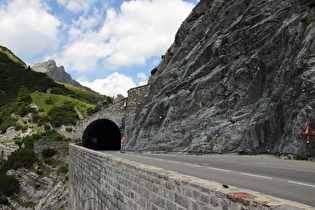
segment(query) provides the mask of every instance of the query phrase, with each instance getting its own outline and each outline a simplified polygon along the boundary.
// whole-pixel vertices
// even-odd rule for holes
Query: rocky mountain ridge
[[[306,1],[302,2],[297,0],[277,0],[273,1],[257,0],[250,1],[238,0],[231,1],[221,0],[201,0],[178,30],[173,44],[166,53],[156,72],[150,79],[151,87],[144,99],[134,121],[138,126],[133,130],[126,149],[133,150],[169,151],[178,152],[245,152],[256,151],[276,153],[297,153],[305,150],[306,144],[303,129],[308,124],[315,128],[315,22],[314,7]],[[314,152],[314,143],[308,148]]]
[[[82,87],[83,87],[80,83],[72,79],[72,78],[65,70],[63,66],[59,66],[59,67],[56,66],[56,62],[54,60],[50,60],[45,62],[39,63],[37,63],[32,66],[32,69],[38,72],[44,73],[48,75],[48,76],[56,81],[73,85],[73,86]]]

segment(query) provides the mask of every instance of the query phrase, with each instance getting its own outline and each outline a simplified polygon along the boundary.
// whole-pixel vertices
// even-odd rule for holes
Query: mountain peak
[[[63,66],[57,67],[55,60],[47,60],[49,61],[34,64],[32,68],[36,71],[39,72],[45,73],[46,74],[51,78],[59,82],[66,83],[79,87],[82,87],[81,84],[74,80],[72,78],[65,70]]]
[[[38,63],[34,64],[32,68],[36,71],[39,72],[46,73],[56,71],[60,71],[59,68],[64,68],[63,66],[57,67],[55,60],[48,60],[48,61],[40,63]]]

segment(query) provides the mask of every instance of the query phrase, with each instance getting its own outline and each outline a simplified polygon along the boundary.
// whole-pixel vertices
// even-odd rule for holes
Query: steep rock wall
[[[272,152],[295,153],[302,151],[305,147],[305,138],[302,134],[304,127],[308,124],[315,128],[315,56],[315,35],[314,8],[297,0],[276,0],[272,1],[254,0],[250,1],[242,0],[227,1],[223,0],[201,0],[181,26],[176,35],[174,43],[166,53],[155,75],[150,78],[150,88],[135,118],[136,127],[130,135],[127,150],[150,150],[224,152],[266,151]]]

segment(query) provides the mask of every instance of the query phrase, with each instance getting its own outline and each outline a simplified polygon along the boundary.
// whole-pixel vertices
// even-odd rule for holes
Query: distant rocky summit
[[[56,66],[56,62],[53,60],[49,60],[49,61],[41,63],[37,63],[32,66],[32,70],[33,68],[35,71],[44,73],[48,75],[48,76],[56,81],[73,85],[73,86],[82,87],[83,87],[80,83],[72,79],[72,77],[67,73],[66,72],[63,66],[58,67]]]
[[[165,54],[156,72],[150,79],[151,86],[143,101],[134,121],[135,126],[129,138],[127,149],[132,150],[171,151],[178,152],[188,151],[197,152],[245,152],[256,151],[276,153],[297,153],[305,150],[306,143],[303,131],[308,123],[315,129],[315,17],[313,1],[286,0],[267,1],[263,0],[201,0],[182,24],[175,37],[175,41]],[[310,144],[310,150],[314,152],[315,144]]]

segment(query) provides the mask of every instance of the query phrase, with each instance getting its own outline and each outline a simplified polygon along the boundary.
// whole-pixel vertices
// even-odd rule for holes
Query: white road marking
[[[215,170],[225,172],[232,172],[230,170],[220,169],[221,168],[207,167],[213,170]]]
[[[181,162],[169,160],[166,160],[158,158],[153,158],[144,156],[140,156],[147,159],[152,159],[160,161],[166,161],[170,163],[181,164],[182,164]],[[263,176],[254,174],[246,173],[239,173],[243,175],[250,176],[259,178],[268,179],[272,179],[271,177]],[[227,172],[229,173],[232,171],[224,169],[223,169],[212,167],[208,167],[209,169],[223,172]],[[289,181],[290,183],[303,185],[306,186],[315,187],[315,185],[311,185],[297,182]],[[201,167],[203,166],[193,164],[185,163],[184,164],[184,165],[196,167]],[[136,157],[136,155],[129,154],[127,155],[132,156]]]
[[[137,156],[132,154],[127,154],[125,155],[132,156]]]
[[[239,173],[243,175],[250,176],[259,178],[268,179],[273,179],[271,177],[263,176],[254,174],[244,173]]]
[[[315,189],[315,185],[308,184],[299,182],[292,181],[288,181],[289,183],[301,185],[310,187],[314,187]]]
[[[167,160],[167,162],[179,164],[182,164],[179,162],[175,161]]]
[[[184,164],[184,165],[196,167],[202,167],[199,165],[191,164],[187,163]]]

